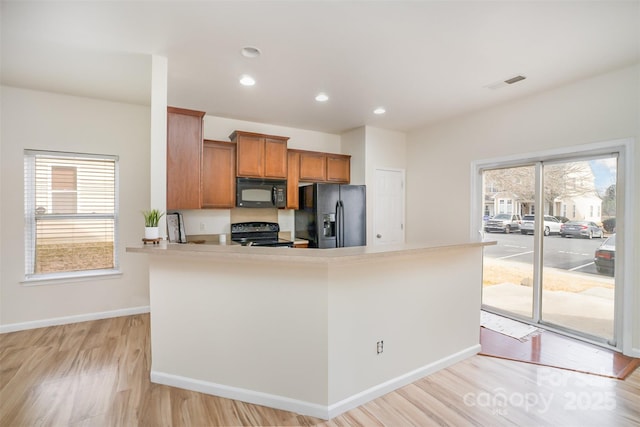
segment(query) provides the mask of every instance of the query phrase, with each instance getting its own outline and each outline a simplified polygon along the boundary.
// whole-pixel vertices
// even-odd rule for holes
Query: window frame
[[[115,155],[97,154],[26,149],[23,154],[24,162],[24,217],[25,221],[24,232],[25,236],[24,259],[24,279],[21,283],[25,285],[34,285],[65,282],[65,283],[105,277],[117,276],[121,275],[119,254],[119,156]],[[82,159],[93,160],[103,160],[114,161],[114,213],[86,214],[50,214],[46,216],[46,220],[91,219],[108,219],[113,220],[114,235],[113,240],[113,268],[95,269],[47,273],[35,273],[36,239],[37,218],[45,219],[43,214],[36,212],[35,167],[37,157],[67,159],[71,162]]]

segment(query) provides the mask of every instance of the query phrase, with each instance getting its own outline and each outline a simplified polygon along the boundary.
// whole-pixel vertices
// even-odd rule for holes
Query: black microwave
[[[248,178],[237,178],[236,185],[236,206],[247,208],[286,208],[286,197],[287,189],[285,180],[272,180]]]

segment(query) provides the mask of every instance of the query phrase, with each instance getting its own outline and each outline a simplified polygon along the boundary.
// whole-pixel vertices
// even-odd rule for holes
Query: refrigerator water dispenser
[[[331,213],[332,214],[324,214],[323,217],[323,236],[326,237],[335,237],[335,214]]]

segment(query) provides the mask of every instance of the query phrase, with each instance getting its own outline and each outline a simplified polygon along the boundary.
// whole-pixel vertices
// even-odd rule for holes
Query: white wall
[[[366,127],[360,127],[344,133],[341,135],[341,139],[343,154],[351,155],[351,162],[350,166],[351,178],[351,184],[358,185],[366,184]]]
[[[148,208],[150,195],[149,168],[150,112],[149,107],[110,102],[21,89],[3,86],[1,104],[1,193],[0,222],[2,265],[0,276],[0,325],[4,330],[9,325],[145,306],[149,305],[148,282],[148,264],[146,258],[124,252],[125,247],[139,244],[144,232],[141,211]],[[80,282],[26,286],[20,283],[24,278],[24,244],[23,149],[36,149],[120,155],[120,223],[118,252],[123,274],[119,277],[97,280],[88,279]]]
[[[464,241],[469,239],[471,185],[470,166],[472,161],[540,151],[626,138],[635,138],[635,155],[634,164],[635,182],[631,184],[635,191],[640,187],[640,148],[637,143],[640,136],[640,66],[636,65],[581,81],[511,103],[484,110],[412,132],[408,135],[407,178],[407,240],[414,241],[429,239],[440,241]],[[640,269],[640,264],[636,264],[632,282],[635,289],[634,349],[640,351]],[[640,197],[636,197],[632,222],[640,224]],[[636,226],[633,238],[635,248],[640,247],[640,227]]]
[[[375,178],[374,173],[377,168],[381,168],[402,169],[406,168],[407,156],[407,136],[405,133],[367,126],[366,129],[367,171],[367,180]]]
[[[229,137],[233,131],[237,130],[289,137],[288,148],[336,153],[342,153],[341,148],[340,135],[287,127],[225,118],[206,115],[204,119],[204,138],[209,139],[225,141],[229,141]]]
[[[154,55],[151,59],[151,77],[150,138],[150,183],[163,183],[163,185],[153,185],[150,189],[150,204],[149,209],[156,209],[166,213],[166,185],[167,175],[166,171],[167,159],[167,95],[168,61],[165,57]],[[163,216],[158,224],[161,236],[166,236],[166,217]]]

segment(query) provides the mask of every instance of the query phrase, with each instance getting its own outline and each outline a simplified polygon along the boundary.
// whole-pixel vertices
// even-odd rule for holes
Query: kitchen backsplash
[[[230,227],[229,210],[207,210],[203,209],[201,210],[181,210],[178,212],[182,213],[185,227],[185,234],[188,236],[192,235],[213,234],[230,233]]]
[[[254,221],[276,222],[279,223],[281,231],[293,234],[294,226],[294,210],[280,210],[271,208],[267,209],[255,209],[235,208],[233,209],[212,209],[190,210],[181,210],[185,226],[185,232],[187,236],[198,235],[221,234],[229,234],[231,223]]]
[[[278,222],[278,210],[273,208],[267,208],[263,209],[255,208],[247,209],[249,208],[236,208],[230,210],[230,223],[234,223],[254,221],[273,222]]]

